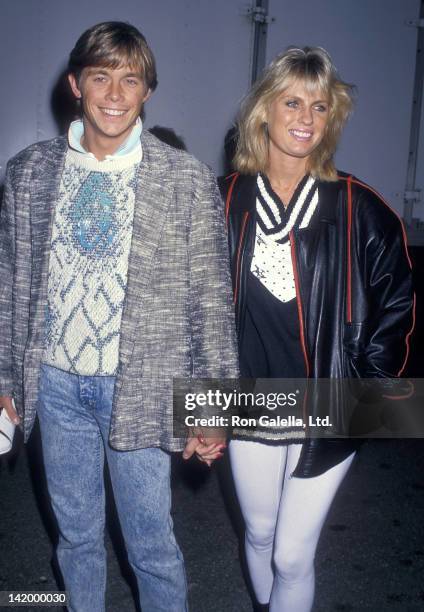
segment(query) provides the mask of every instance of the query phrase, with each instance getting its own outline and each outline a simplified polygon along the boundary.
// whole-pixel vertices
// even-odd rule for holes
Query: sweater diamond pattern
[[[46,336],[44,362],[64,370],[81,375],[114,375],[117,369],[120,327],[127,282],[128,261],[132,232],[137,164],[131,163],[127,168],[97,171],[86,167],[83,162],[79,165],[76,156],[68,156],[63,173],[53,226],[49,269],[48,302],[46,317]]]

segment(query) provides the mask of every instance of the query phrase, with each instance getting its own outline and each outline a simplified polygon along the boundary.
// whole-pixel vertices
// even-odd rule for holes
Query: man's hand
[[[0,396],[0,407],[4,409],[8,416],[11,421],[16,425],[20,424],[20,419],[14,407],[12,397],[8,396]]]
[[[226,446],[226,437],[222,435],[211,437],[205,437],[201,434],[196,435],[194,432],[188,439],[182,455],[183,459],[188,459],[195,453],[199,460],[205,463],[210,467],[214,460],[223,456],[223,451]]]

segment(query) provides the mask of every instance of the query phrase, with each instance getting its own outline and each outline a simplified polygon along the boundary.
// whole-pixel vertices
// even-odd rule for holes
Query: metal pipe
[[[416,172],[420,133],[424,76],[424,1],[421,0],[420,13],[420,17],[418,21],[408,23],[418,28],[416,60],[414,84],[413,99],[409,145],[406,183],[404,197],[404,219],[407,226],[412,225],[414,204],[420,199],[420,193],[416,188]]]

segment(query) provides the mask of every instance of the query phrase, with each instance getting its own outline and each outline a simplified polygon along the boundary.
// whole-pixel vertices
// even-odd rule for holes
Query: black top
[[[264,285],[254,273],[249,271],[246,301],[246,315],[243,339],[240,355],[241,376],[249,378],[301,378],[307,375],[301,347],[299,322],[296,299],[283,301],[274,296]],[[288,222],[294,207],[309,176],[304,176],[296,188],[287,208],[273,189],[267,177],[261,174],[263,185],[278,209],[280,219],[276,219],[257,186],[257,195],[273,227],[265,227],[258,214],[257,221],[262,231],[270,235],[282,229]],[[296,220],[296,225],[300,224],[315,191],[312,188]],[[280,248],[280,241],[275,241],[275,250]]]
[[[296,299],[285,302],[279,301],[250,271],[248,282],[245,325],[243,339],[240,354],[240,364],[241,376],[249,378],[300,378],[306,376],[304,358],[301,350],[300,333]]]

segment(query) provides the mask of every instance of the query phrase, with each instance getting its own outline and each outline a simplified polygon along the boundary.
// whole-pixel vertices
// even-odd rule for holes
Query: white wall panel
[[[353,173],[379,190],[399,212],[403,212],[403,195],[406,177],[417,34],[415,29],[405,25],[406,19],[418,19],[420,0],[295,0],[269,0],[269,14],[277,19],[268,29],[267,57],[269,61],[288,45],[317,45],[328,49],[343,79],[356,84],[358,97],[355,112],[346,129],[337,156],[337,164],[340,169]]]
[[[85,29],[98,22],[108,20],[128,21],[138,27],[145,35],[156,57],[159,82],[158,88],[146,107],[146,126],[160,125],[172,128],[184,139],[190,152],[213,166],[216,171],[220,171],[224,137],[249,82],[251,24],[243,13],[248,3],[236,0],[131,0],[71,0],[0,0],[0,65],[3,92],[0,119],[0,166],[0,180],[7,158],[34,141],[53,137],[59,132],[51,110],[51,94],[57,78],[66,66],[68,55],[77,38]]]
[[[157,124],[172,128],[185,139],[188,149],[220,173],[222,166],[223,138],[249,85],[251,41],[251,25],[244,13],[251,2],[247,0],[152,0],[72,0],[0,0],[0,68],[2,87],[0,122],[0,181],[7,159],[29,143],[56,135],[58,131],[51,109],[51,93],[60,73],[65,68],[69,52],[82,31],[97,22],[111,19],[126,20],[139,27],[146,36],[157,58],[159,87],[147,105],[146,127]],[[277,19],[268,27],[267,61],[289,44],[325,46],[332,55],[343,77],[358,86],[358,99],[355,113],[346,130],[337,156],[338,166],[355,174],[376,187],[402,212],[405,183],[415,58],[416,30],[405,25],[405,20],[418,17],[420,0],[269,0],[269,13]]]
[[[12,2],[2,0],[0,4],[0,76],[1,80],[0,113],[0,182],[3,174],[5,162],[11,155],[37,139],[38,110],[39,105],[38,67],[40,61],[39,32],[39,23],[37,16],[38,1],[35,1],[31,7],[32,15],[30,20],[22,17],[28,3],[23,0],[16,0]]]

